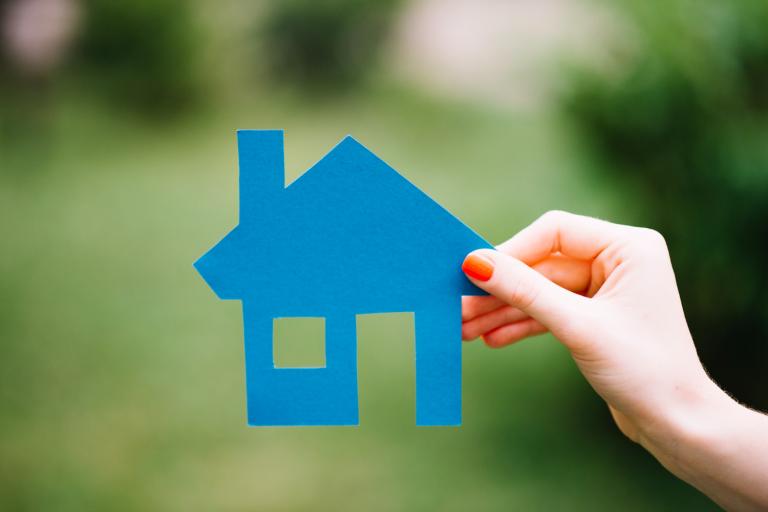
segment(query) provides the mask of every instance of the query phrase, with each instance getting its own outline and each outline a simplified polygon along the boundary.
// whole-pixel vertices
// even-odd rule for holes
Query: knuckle
[[[653,229],[647,228],[643,229],[646,237],[650,240],[658,244],[667,245],[664,236],[658,231]]]
[[[516,280],[511,282],[507,290],[507,301],[512,305],[519,309],[526,310],[535,303],[537,299],[538,293],[536,289],[528,284],[523,280]]]
[[[562,210],[550,210],[541,215],[539,219],[541,222],[548,223],[552,223],[556,224],[569,215],[571,215]]]
[[[659,232],[653,229],[647,228],[636,228],[635,232],[636,234],[636,240],[638,244],[645,248],[660,252],[667,252],[667,244],[663,235]]]

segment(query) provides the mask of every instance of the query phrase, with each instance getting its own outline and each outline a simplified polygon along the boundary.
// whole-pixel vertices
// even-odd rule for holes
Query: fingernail
[[[480,281],[487,281],[492,277],[494,269],[494,264],[490,259],[476,254],[470,254],[465,259],[462,265],[463,272],[470,277]]]

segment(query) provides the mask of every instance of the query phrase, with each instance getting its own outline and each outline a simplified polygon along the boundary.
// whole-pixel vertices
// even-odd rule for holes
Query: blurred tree
[[[564,108],[577,129],[603,162],[601,166],[630,185],[632,203],[641,213],[636,221],[658,228],[668,240],[687,315],[703,361],[714,378],[733,395],[756,407],[768,409],[768,182],[768,3],[763,0],[716,1],[712,0],[647,0],[622,2],[620,13],[633,37],[630,45],[617,46],[615,67],[598,71],[583,69],[575,74],[571,89],[564,96]]]
[[[171,110],[183,106],[195,97],[200,77],[196,57],[200,32],[194,18],[193,4],[180,0],[136,0],[129,2],[116,2],[109,0],[86,0],[84,26],[78,53],[80,64],[95,81],[116,99],[141,107],[150,112]]]
[[[261,29],[267,60],[271,73],[277,78],[294,83],[306,89],[340,88],[357,83],[375,63],[377,54],[400,0],[285,0],[272,2],[264,18]]]

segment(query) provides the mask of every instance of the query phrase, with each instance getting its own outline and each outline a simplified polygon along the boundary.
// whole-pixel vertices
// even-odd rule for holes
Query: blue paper
[[[289,187],[284,184],[283,132],[279,130],[242,130],[238,132],[240,213],[239,224],[194,265],[220,299],[242,300],[248,413],[248,425],[358,425],[356,314],[414,311],[415,316],[416,370],[416,424],[421,425],[461,425],[461,296],[485,294],[466,279],[460,268],[466,253],[489,244],[349,135]],[[274,317],[325,317],[325,368],[276,368],[273,361],[272,332]]]

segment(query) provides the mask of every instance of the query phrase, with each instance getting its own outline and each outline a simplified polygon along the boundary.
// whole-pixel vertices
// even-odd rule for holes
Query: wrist
[[[692,483],[696,480],[699,466],[699,458],[703,453],[726,455],[732,445],[729,441],[729,427],[737,416],[746,410],[705,375],[695,383],[676,387],[668,405],[650,420],[640,423],[638,431],[638,442],[651,453],[668,469],[679,477]]]
[[[768,489],[765,485],[768,472],[768,416],[740,405],[709,380],[710,384],[701,385],[693,397],[656,421],[647,423],[640,429],[638,442],[656,457],[667,469],[703,492],[724,508],[730,510],[768,510]]]

